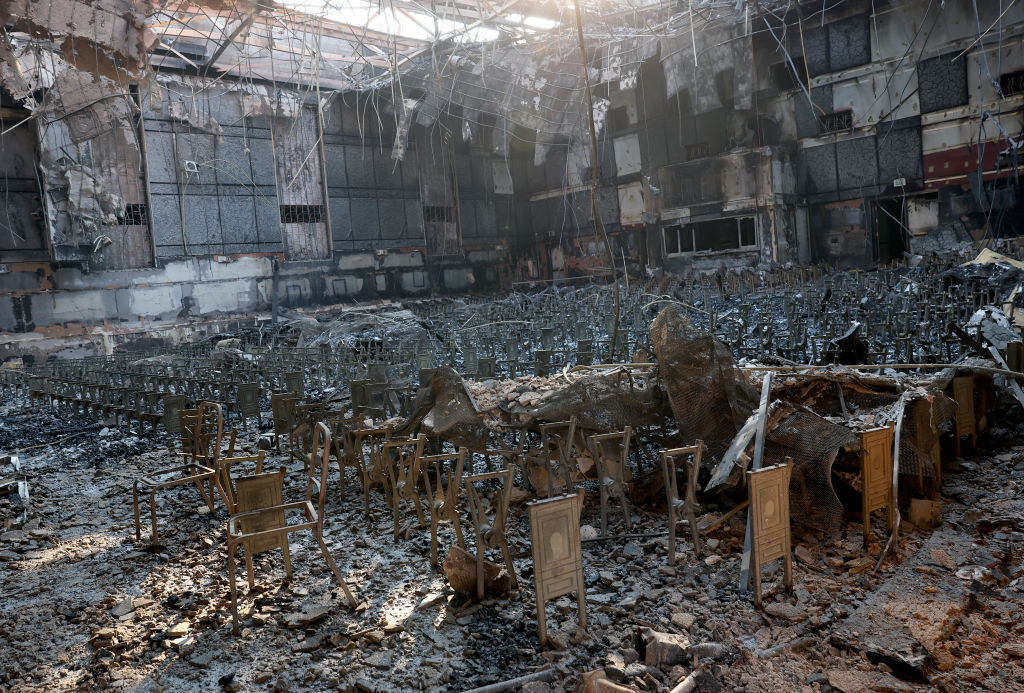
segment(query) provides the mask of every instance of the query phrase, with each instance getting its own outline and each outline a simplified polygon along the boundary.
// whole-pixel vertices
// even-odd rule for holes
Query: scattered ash
[[[511,620],[492,605],[481,607],[476,613],[462,655],[465,668],[453,671],[447,689],[452,692],[465,690],[520,676],[530,672],[521,666],[531,661],[522,657],[524,651],[533,651],[537,646],[537,626],[535,621],[523,618]]]
[[[0,450],[11,452],[48,444],[73,434],[94,435],[105,427],[95,422],[91,417],[64,413],[56,414],[43,408],[18,414],[13,414],[0,418]]]
[[[47,456],[64,465],[87,467],[101,467],[111,463],[118,463],[152,449],[156,446],[166,447],[167,435],[162,429],[156,432],[147,427],[144,433],[97,421],[90,416],[52,409],[41,406],[28,409],[24,406],[6,410],[6,415],[0,417],[0,453],[47,452]]]

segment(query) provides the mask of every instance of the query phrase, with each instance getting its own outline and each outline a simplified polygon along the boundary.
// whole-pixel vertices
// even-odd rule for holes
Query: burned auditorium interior
[[[0,0],[0,690],[170,692],[952,693],[1024,691],[1024,124],[1024,1],[980,0]]]

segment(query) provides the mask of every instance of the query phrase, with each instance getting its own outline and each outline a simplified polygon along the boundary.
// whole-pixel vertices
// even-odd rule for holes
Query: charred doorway
[[[902,257],[907,248],[905,209],[902,198],[894,198],[883,200],[876,200],[874,204],[874,223],[878,263],[888,263]]]

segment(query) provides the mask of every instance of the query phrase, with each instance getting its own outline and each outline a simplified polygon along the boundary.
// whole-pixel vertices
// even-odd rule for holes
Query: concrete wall
[[[248,94],[221,88],[208,89],[197,79],[159,75],[141,88],[143,146],[151,240],[156,255],[143,267],[105,271],[102,262],[52,264],[41,231],[45,212],[39,198],[35,173],[37,144],[30,124],[4,135],[2,193],[14,201],[7,207],[11,230],[0,237],[19,239],[0,246],[0,331],[21,332],[51,328],[70,330],[105,323],[126,326],[220,314],[245,313],[269,309],[276,264],[280,302],[286,306],[321,305],[385,297],[496,289],[511,282],[509,259],[514,249],[529,245],[529,206],[520,157],[496,158],[491,152],[489,131],[473,142],[437,142],[425,127],[412,128],[408,155],[401,162],[390,158],[394,132],[385,113],[378,124],[374,107],[337,97],[325,112],[322,157],[314,136],[295,135],[295,126],[318,128],[315,109],[282,113]],[[446,156],[439,172],[451,182],[461,234],[457,253],[434,258],[425,253],[424,207],[418,161],[435,156],[443,143]],[[322,223],[283,224],[281,204],[322,206]],[[312,147],[291,167],[300,186],[280,163],[283,140]],[[319,225],[330,234],[325,252],[307,244]],[[297,248],[306,248],[308,260],[293,261]],[[528,242],[515,240],[523,229]]]
[[[3,202],[0,206],[0,262],[45,260],[49,257],[43,234],[44,228],[41,214],[35,162],[37,148],[35,126],[32,122],[16,125],[17,121],[10,119],[0,119],[0,192]],[[12,117],[21,112],[11,109]]]

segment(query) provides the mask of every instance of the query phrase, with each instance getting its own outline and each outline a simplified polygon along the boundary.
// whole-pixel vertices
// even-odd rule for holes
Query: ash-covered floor
[[[142,473],[169,460],[169,439],[163,432],[141,436],[8,398],[3,404],[0,433],[5,449],[28,448],[18,456],[30,499],[14,493],[0,499],[0,636],[5,643],[0,688],[17,691],[103,690],[148,691],[265,690],[460,691],[552,668],[552,681],[525,685],[522,691],[576,690],[589,672],[600,671],[606,680],[589,682],[589,690],[671,690],[694,671],[698,691],[1007,691],[1024,689],[1024,584],[1020,578],[1024,514],[1024,449],[1017,426],[994,427],[983,449],[947,464],[941,529],[920,532],[904,521],[898,553],[873,574],[877,546],[865,547],[859,523],[848,519],[834,538],[794,527],[794,595],[780,589],[781,570],[766,576],[766,606],[762,613],[737,588],[744,531],[743,512],[707,535],[707,556],[697,560],[682,527],[676,567],[667,566],[664,510],[634,508],[634,527],[627,538],[618,513],[611,514],[613,540],[593,541],[599,524],[595,499],[589,498],[582,519],[588,631],[578,629],[575,601],[565,596],[547,605],[553,647],[538,645],[528,524],[522,504],[511,510],[509,537],[521,586],[518,594],[477,603],[452,593],[441,570],[429,567],[429,530],[406,521],[401,541],[392,542],[393,516],[381,493],[374,492],[369,519],[363,515],[360,487],[351,476],[345,496],[339,494],[337,467],[332,469],[325,528],[326,542],[361,605],[351,612],[308,533],[292,535],[293,581],[286,585],[279,551],[256,557],[257,590],[241,598],[243,630],[232,636],[224,548],[226,512],[206,513],[193,487],[161,495],[159,519],[164,548],[156,554],[134,540],[130,484]],[[645,635],[685,645],[681,662],[647,665]],[[888,637],[921,643],[930,659],[927,668],[908,654],[904,669],[886,652]],[[698,523],[708,527],[728,506],[709,503]],[[255,449],[259,433],[251,430],[238,438],[242,450]],[[292,463],[287,489],[298,488],[304,470]],[[269,451],[268,467],[287,462],[284,454]],[[450,528],[442,528],[442,548],[455,538]],[[915,669],[927,679],[914,683]]]

